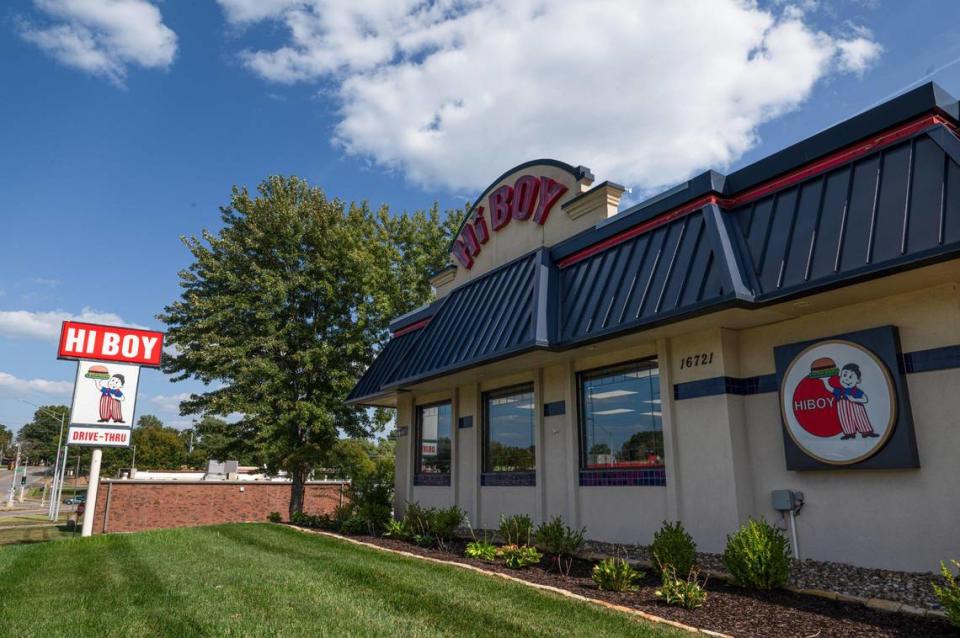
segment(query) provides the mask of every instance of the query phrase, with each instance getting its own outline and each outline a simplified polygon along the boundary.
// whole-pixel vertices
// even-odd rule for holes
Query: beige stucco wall
[[[470,382],[439,392],[404,394],[399,398],[397,424],[410,426],[410,436],[398,440],[397,479],[398,504],[406,496],[429,505],[457,504],[467,511],[473,526],[495,527],[501,514],[527,513],[539,521],[559,514],[572,525],[587,527],[590,539],[647,544],[663,519],[682,519],[703,551],[721,552],[727,535],[749,516],[778,519],[770,504],[770,490],[786,488],[803,491],[807,502],[797,520],[801,557],[905,570],[935,570],[939,560],[960,556],[960,511],[953,496],[959,482],[956,458],[960,443],[957,391],[960,369],[907,375],[921,469],[878,471],[854,470],[787,472],[777,394],[723,395],[673,401],[673,384],[723,376],[748,377],[775,373],[773,351],[776,346],[884,325],[898,326],[904,352],[960,344],[960,289],[949,283],[791,317],[824,304],[793,301],[787,309],[757,312],[767,323],[751,327],[702,329],[646,342],[633,338],[630,345],[602,343],[569,354],[568,359],[516,374],[496,374],[496,367]],[[666,487],[580,487],[576,372],[651,356],[659,357],[667,481]],[[565,401],[565,414],[536,420],[538,479],[536,487],[480,487],[481,392],[528,381],[535,382],[537,415],[543,415],[543,403]],[[473,428],[454,429],[454,483],[449,489],[412,487],[413,404],[432,402],[445,395],[454,401],[454,417],[472,415]],[[688,367],[679,365],[687,356],[713,352],[710,364]]]

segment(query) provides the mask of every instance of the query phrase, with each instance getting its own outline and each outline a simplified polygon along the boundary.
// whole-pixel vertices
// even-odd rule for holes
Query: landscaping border
[[[307,528],[294,525],[287,526],[304,533],[319,535],[397,555],[433,563],[447,565],[502,579],[529,587],[618,612],[624,613],[653,623],[665,625],[692,633],[697,633],[716,638],[734,638],[731,635],[700,628],[664,618],[635,609],[587,597],[559,588],[528,581],[505,574],[486,570],[475,566],[453,561],[448,561],[384,547],[327,531]]]

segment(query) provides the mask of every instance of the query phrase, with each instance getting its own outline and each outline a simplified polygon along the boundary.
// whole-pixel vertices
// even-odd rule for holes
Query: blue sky
[[[387,203],[395,210],[460,205],[499,173],[520,161],[544,155],[591,167],[598,176],[632,186],[635,200],[707,168],[727,171],[764,156],[928,78],[960,96],[960,5],[954,2],[779,2],[750,6],[717,0],[709,15],[687,3],[596,2],[588,9],[568,0],[545,3],[478,1],[455,6],[369,0],[348,4],[314,0],[166,0],[17,0],[0,7],[0,412],[0,422],[16,429],[32,415],[32,403],[68,402],[74,365],[55,360],[55,328],[64,317],[77,316],[161,328],[154,315],[178,295],[176,272],[189,262],[178,236],[219,228],[219,211],[234,184],[252,186],[271,173],[297,174],[341,199]],[[190,419],[176,416],[176,395],[198,390],[194,383],[170,384],[159,371],[144,373],[137,413],[153,413],[182,428]]]

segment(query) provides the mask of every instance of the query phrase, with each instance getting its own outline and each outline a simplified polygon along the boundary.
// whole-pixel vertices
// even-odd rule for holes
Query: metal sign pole
[[[65,480],[65,473],[67,465],[68,447],[64,445],[63,450],[60,477],[57,485],[56,502],[54,513],[54,521],[59,518],[62,501],[62,491]]]
[[[97,448],[93,449],[89,475],[87,492],[82,529],[82,537],[88,537],[92,535],[94,515],[96,507],[96,501],[102,457],[102,448]]]

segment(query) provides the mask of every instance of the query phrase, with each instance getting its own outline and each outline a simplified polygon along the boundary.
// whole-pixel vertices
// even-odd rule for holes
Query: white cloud
[[[40,393],[54,395],[63,395],[68,396],[72,393],[73,387],[73,382],[67,381],[55,381],[43,379],[20,379],[8,373],[0,372],[0,390],[22,396],[26,396],[32,393]]]
[[[175,415],[179,415],[179,407],[181,402],[191,398],[191,393],[180,393],[172,395],[153,395],[149,400],[152,405],[156,406],[157,409]]]
[[[19,33],[24,39],[35,44],[62,63],[105,78],[117,85],[123,85],[129,65],[137,65],[147,68],[165,69],[173,62],[177,49],[177,35],[163,21],[159,8],[147,0],[34,0],[34,6],[55,22],[38,25],[26,19],[19,20]]]
[[[333,141],[347,152],[390,170],[400,170],[417,184],[477,189],[510,165],[542,156],[589,165],[598,175],[645,189],[670,184],[707,167],[724,168],[757,143],[757,127],[804,102],[817,82],[837,72],[864,72],[881,48],[861,31],[844,37],[818,30],[807,15],[817,4],[785,4],[770,10],[742,1],[572,0],[475,0],[423,3],[418,0],[286,0],[264,3],[247,0],[218,0],[228,20],[238,27],[264,20],[284,25],[288,40],[276,49],[243,51],[240,58],[256,75],[273,82],[333,81],[342,110]]]
[[[68,320],[138,328],[145,328],[126,321],[115,313],[97,311],[85,306],[78,315],[61,310],[45,312],[34,312],[21,310],[5,311],[0,311],[0,336],[16,338],[23,338],[56,341],[59,337],[62,322]]]

